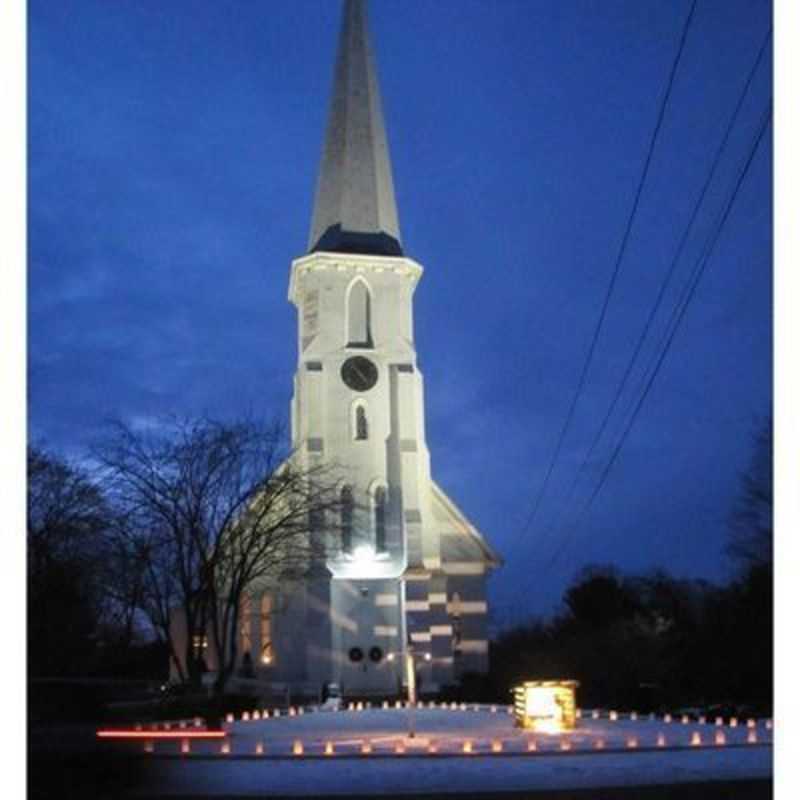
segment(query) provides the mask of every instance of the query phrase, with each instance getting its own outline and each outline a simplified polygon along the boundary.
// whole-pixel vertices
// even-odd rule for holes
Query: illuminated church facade
[[[340,540],[313,575],[290,587],[264,585],[246,598],[239,647],[260,683],[307,695],[328,682],[339,683],[345,696],[394,696],[403,690],[405,654],[414,651],[420,691],[428,694],[458,683],[466,673],[485,673],[488,667],[487,577],[501,562],[486,540],[432,477],[425,431],[424,384],[414,344],[413,297],[424,269],[405,254],[400,233],[387,140],[363,0],[345,0],[331,101],[307,253],[292,262],[288,298],[298,311],[298,357],[291,411],[294,456],[302,466],[335,465],[342,512],[335,531]]]

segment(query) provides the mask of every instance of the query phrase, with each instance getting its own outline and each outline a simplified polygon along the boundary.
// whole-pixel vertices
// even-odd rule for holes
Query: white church
[[[364,0],[345,0],[332,95],[307,252],[291,264],[289,299],[298,311],[298,357],[291,411],[293,450],[304,467],[337,464],[341,505],[340,542],[313,576],[290,586],[264,586],[252,591],[243,608],[239,648],[258,682],[275,690],[314,696],[325,683],[338,683],[346,697],[392,697],[403,691],[405,655],[414,652],[420,691],[425,695],[456,684],[466,673],[485,673],[488,667],[486,578],[501,561],[486,540],[432,477],[425,433],[424,384],[414,345],[413,297],[424,268],[404,254],[375,64],[368,35]]]

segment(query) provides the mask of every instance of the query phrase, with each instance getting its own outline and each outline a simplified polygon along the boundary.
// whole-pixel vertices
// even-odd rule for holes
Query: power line
[[[771,100],[764,113],[756,136],[721,217],[696,265],[691,279],[673,317],[674,321],[644,388],[623,432],[605,468],[597,485],[577,516],[569,533],[574,534],[580,522],[602,489],[637,418],[652,387],[675,337],[678,329],[707,265],[757,151],[772,115]],[[556,550],[546,569],[550,569],[560,557],[569,541],[569,536],[563,539],[560,548]]]
[[[616,283],[644,186],[649,170],[659,133],[664,119],[667,105],[671,94],[678,65],[682,55],[690,26],[698,0],[693,0],[684,25],[676,54],[673,60],[665,92],[662,98],[656,123],[651,136],[645,161],[636,191],[632,208],[628,217],[624,233],[604,299],[601,310],[572,400],[564,423],[561,429],[554,453],[551,459],[532,511],[523,526],[519,535],[524,534],[535,518],[556,463],[560,454],[567,432],[572,421],[579,398],[583,391]]]
[[[619,386],[600,426],[577,471],[574,479],[565,497],[565,504],[569,503],[583,474],[607,428],[627,385],[634,367],[652,327],[682,255],[690,234],[714,177],[751,85],[760,65],[772,35],[772,27],[770,27],[763,40],[728,122],[722,138],[718,146],[706,179],[698,196],[667,272],[662,280],[656,300],[652,306],[647,320],[629,360]],[[548,529],[540,544],[544,544],[558,526],[567,512],[565,511]],[[679,303],[673,311],[673,317],[677,308]],[[670,329],[671,320],[666,327]]]

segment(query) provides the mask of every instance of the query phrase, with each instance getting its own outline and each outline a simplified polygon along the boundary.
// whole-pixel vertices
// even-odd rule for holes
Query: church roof
[[[345,0],[328,122],[319,175],[309,241],[309,252],[324,251],[389,255],[403,255],[389,154],[375,65],[367,28],[365,0]]]

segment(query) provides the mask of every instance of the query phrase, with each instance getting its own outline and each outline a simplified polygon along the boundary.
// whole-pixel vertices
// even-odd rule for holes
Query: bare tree
[[[217,663],[215,693],[221,695],[237,663],[240,616],[244,594],[256,581],[278,581],[305,573],[323,556],[332,528],[325,525],[339,505],[330,466],[303,467],[286,448],[280,426],[265,426],[249,420],[226,423],[202,419],[166,422],[154,430],[138,432],[119,422],[95,455],[104,468],[107,491],[124,514],[126,535],[132,553],[140,560],[144,581],[141,604],[169,647],[172,658],[181,677],[199,683],[202,664],[194,643],[209,635]],[[180,613],[186,632],[183,652],[179,654],[172,624],[176,610]]]
[[[755,434],[752,455],[747,469],[741,476],[740,493],[729,519],[729,536],[727,548],[728,554],[737,562],[746,568],[771,566],[773,558],[773,431],[772,418],[763,421]]]

